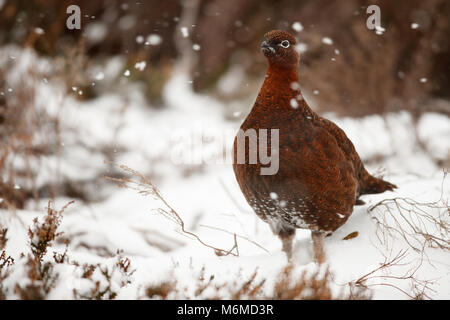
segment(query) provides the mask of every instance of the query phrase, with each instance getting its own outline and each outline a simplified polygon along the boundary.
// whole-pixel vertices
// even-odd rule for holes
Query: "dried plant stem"
[[[376,208],[378,213],[372,216],[375,221],[377,226],[377,236],[381,243],[387,243],[388,236],[393,236],[397,235],[404,239],[407,244],[419,253],[424,245],[445,250],[450,250],[450,211],[448,201],[443,197],[444,181],[448,172],[444,172],[444,176],[442,182],[440,199],[434,202],[428,202],[422,203],[410,198],[406,198],[399,197],[383,200],[372,206],[367,210],[372,213]]]
[[[200,227],[208,228],[214,230],[221,231],[234,236],[245,240],[253,244],[263,250],[267,253],[269,253],[269,251],[265,248],[256,242],[252,240],[247,237],[240,235],[237,234],[221,228],[210,226],[204,225],[200,225]]]
[[[124,165],[119,165],[106,161],[105,163],[115,166],[126,172],[132,176],[139,178],[139,181],[128,178],[117,178],[105,176],[106,179],[118,183],[118,186],[131,189],[136,191],[143,196],[147,196],[149,195],[162,202],[165,208],[160,208],[154,209],[160,214],[176,223],[181,229],[182,233],[183,233],[194,238],[204,246],[213,249],[216,255],[228,255],[239,256],[239,251],[237,245],[236,236],[234,239],[234,244],[230,250],[221,249],[204,242],[199,236],[192,232],[186,230],[185,224],[183,220],[176,210],[172,208],[168,202],[163,197],[159,191],[150,180],[140,173]]]
[[[422,265],[423,261],[423,254],[424,248],[423,246],[421,258],[417,266],[414,267],[402,275],[398,276],[390,275],[378,275],[379,272],[388,270],[396,266],[406,265],[402,262],[407,255],[407,250],[400,250],[393,258],[385,257],[385,259],[380,265],[380,266],[358,278],[358,279],[349,283],[350,288],[357,287],[361,287],[367,289],[370,287],[383,286],[391,287],[401,292],[411,299],[422,299],[424,298],[431,299],[428,293],[430,291],[434,291],[430,285],[434,280],[420,280],[415,277],[416,273]],[[413,291],[416,295],[412,295],[393,283],[385,282],[390,280],[409,280],[412,285]],[[375,279],[381,279],[386,281],[380,283],[368,284],[367,281]]]

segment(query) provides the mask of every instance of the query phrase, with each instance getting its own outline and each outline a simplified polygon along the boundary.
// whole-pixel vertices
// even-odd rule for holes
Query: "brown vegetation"
[[[187,293],[187,288],[183,288],[176,280],[162,282],[158,285],[147,286],[146,293],[147,298],[156,299],[213,299],[213,300],[226,298],[236,300],[339,300],[343,299],[350,300],[370,299],[369,291],[361,287],[352,291],[336,293],[331,288],[334,282],[332,274],[329,270],[323,266],[318,268],[315,272],[309,273],[305,271],[299,273],[293,264],[288,264],[279,272],[273,283],[269,285],[266,280],[260,278],[257,270],[253,272],[250,276],[243,279],[240,275],[238,280],[225,283],[212,275],[208,277],[205,276],[205,268],[202,269],[192,296]]]
[[[450,210],[449,199],[444,197],[444,183],[447,176],[448,172],[444,171],[441,188],[441,197],[433,202],[422,202],[409,198],[401,198],[385,199],[370,207],[368,211],[372,213],[372,217],[375,221],[377,226],[377,236],[381,243],[387,245],[388,239],[394,239],[398,236],[405,241],[411,248],[417,252],[422,252],[424,247],[438,248],[446,251],[450,251],[450,222],[449,218]]]
[[[318,90],[319,94],[314,96],[315,104],[321,111],[335,111],[340,113],[359,116],[401,109],[408,109],[420,113],[430,97],[435,96],[445,98],[450,98],[449,83],[450,47],[448,42],[450,5],[446,0],[395,2],[385,0],[377,2],[381,9],[382,27],[387,30],[381,36],[366,28],[366,7],[374,3],[366,0],[354,0],[342,2],[315,1],[201,0],[194,9],[192,27],[188,25],[191,43],[200,44],[201,50],[194,52],[196,66],[192,73],[195,87],[200,90],[211,89],[218,79],[233,65],[238,64],[247,73],[257,77],[253,80],[259,82],[265,68],[264,60],[259,51],[260,40],[265,32],[272,29],[291,29],[293,22],[300,21],[305,29],[297,34],[297,38],[308,46],[307,52],[302,56],[301,83],[307,92]],[[143,59],[152,65],[133,79],[145,82],[150,99],[158,98],[174,60],[179,54],[180,29],[184,12],[189,6],[182,6],[179,1],[147,1],[138,3],[131,1],[79,1],[82,11],[82,31],[65,29],[67,1],[9,1],[0,11],[0,43],[18,43],[33,47],[44,54],[66,56],[69,60],[68,49],[82,45],[82,50],[89,58],[100,58],[127,52],[129,66]],[[99,41],[87,40],[80,41],[82,33],[98,23],[104,24],[104,38]],[[138,44],[135,38],[140,35],[145,38],[150,34],[156,34],[162,37],[162,43],[155,46]],[[330,46],[322,44],[322,37],[330,37],[334,43]],[[35,31],[36,26],[45,30],[45,35],[37,35]],[[419,24],[417,28],[411,29],[412,22]],[[251,96],[251,92],[244,89],[245,96]],[[449,109],[435,111],[449,113]],[[242,94],[242,89],[232,95]],[[19,24],[18,16],[24,17]],[[46,12],[42,17],[38,12]],[[428,81],[421,82],[422,77]]]

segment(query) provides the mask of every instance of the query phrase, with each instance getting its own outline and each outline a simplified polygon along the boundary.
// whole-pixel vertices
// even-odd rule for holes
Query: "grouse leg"
[[[285,253],[287,256],[289,262],[291,261],[292,257],[292,248],[293,240],[295,236],[295,229],[290,229],[286,230],[281,230],[278,236],[282,242],[282,249]]]
[[[313,244],[314,260],[318,263],[320,264],[324,262],[325,258],[325,254],[323,246],[324,239],[325,237],[325,233],[317,231],[312,231],[311,235],[312,237]]]

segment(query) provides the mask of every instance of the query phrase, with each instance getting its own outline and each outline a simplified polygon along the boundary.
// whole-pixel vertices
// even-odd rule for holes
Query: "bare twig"
[[[407,250],[401,250],[392,258],[386,256],[384,260],[380,265],[380,266],[358,278],[358,279],[349,283],[350,288],[357,287],[362,287],[368,289],[371,287],[380,286],[384,286],[391,287],[401,292],[411,299],[421,299],[426,298],[431,299],[429,295],[429,291],[434,291],[430,286],[433,280],[422,280],[415,277],[416,273],[422,265],[423,261],[423,253],[425,246],[422,249],[422,254],[418,264],[414,267],[403,274],[398,276],[386,274],[379,275],[381,271],[387,272],[394,267],[404,266],[408,264],[403,262],[403,261],[407,255]],[[393,281],[410,281],[414,295],[413,295],[391,282]],[[382,280],[382,282],[369,284],[369,280]]]
[[[224,232],[228,234],[234,235],[234,236],[245,240],[253,244],[263,250],[267,253],[269,253],[269,251],[265,248],[256,242],[252,240],[247,237],[240,235],[237,234],[221,228],[204,225],[200,225],[200,227],[208,228],[210,229]]]
[[[422,203],[410,198],[403,198],[399,197],[383,200],[372,206],[368,209],[370,213],[377,209],[377,214],[373,216],[377,226],[377,235],[380,242],[385,244],[388,240],[388,236],[394,237],[397,235],[404,239],[407,244],[419,253],[424,245],[429,247],[438,248],[445,250],[450,250],[450,213],[448,199],[443,198],[444,181],[448,172],[444,172],[444,175],[441,188],[441,195],[438,201]]]
[[[139,179],[140,180],[134,180],[130,178],[117,178],[105,176],[106,179],[118,183],[118,186],[131,189],[136,191],[143,196],[150,196],[162,202],[165,208],[158,208],[154,210],[160,214],[179,225],[183,233],[194,238],[203,245],[214,250],[217,255],[228,255],[239,256],[236,239],[232,249],[228,250],[221,249],[208,244],[205,242],[196,234],[186,230],[184,221],[174,208],[170,206],[150,180],[140,173],[124,165],[119,165],[106,161],[105,163],[116,166],[131,175]],[[232,251],[236,249],[236,254]]]

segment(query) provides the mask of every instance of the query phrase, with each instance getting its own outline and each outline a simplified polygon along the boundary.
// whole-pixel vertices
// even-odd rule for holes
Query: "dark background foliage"
[[[420,112],[438,108],[442,112],[449,112],[447,107],[441,108],[427,102],[432,98],[450,98],[450,2],[445,0],[417,1],[313,0],[246,0],[156,1],[107,1],[17,0],[6,2],[0,12],[0,45],[11,43],[34,47],[40,54],[53,56],[66,55],[70,48],[78,47],[91,58],[98,59],[118,54],[126,54],[130,63],[143,59],[147,60],[150,67],[137,80],[147,83],[149,99],[158,100],[164,82],[178,55],[180,20],[186,7],[195,6],[194,26],[189,26],[191,42],[201,45],[201,50],[193,52],[197,58],[192,73],[195,90],[217,94],[215,83],[232,65],[239,63],[250,81],[261,79],[266,67],[258,48],[264,33],[274,28],[292,31],[309,49],[302,55],[301,84],[305,91],[319,90],[320,95],[314,96],[315,106],[321,110],[356,116],[402,109],[407,109]],[[381,36],[366,28],[366,7],[372,4],[380,5],[382,25],[386,30]],[[68,30],[64,25],[67,17],[66,8],[72,4],[79,4],[83,17],[81,31]],[[96,23],[105,25],[107,32],[100,42],[90,41],[85,36],[89,26]],[[136,42],[136,36],[150,34],[160,35],[164,41],[158,46],[144,46]],[[299,20],[305,29],[297,34],[290,26]],[[254,95],[253,91],[243,89],[233,95]],[[333,45],[323,45],[322,37],[332,38]],[[36,27],[42,28],[46,35],[40,36],[34,31]],[[413,22],[419,25],[417,29],[410,28]]]

